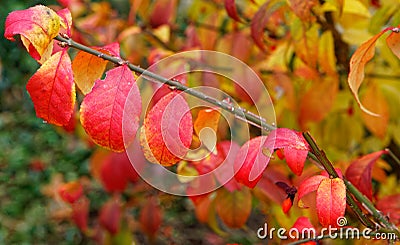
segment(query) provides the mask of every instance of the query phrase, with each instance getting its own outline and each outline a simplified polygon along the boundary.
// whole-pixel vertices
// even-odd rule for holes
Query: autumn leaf
[[[75,89],[71,65],[71,61],[65,48],[64,50],[58,52],[49,58],[29,80],[26,86],[34,105],[37,116],[49,123],[60,126],[68,124],[74,111],[75,97]]]
[[[73,181],[64,184],[59,187],[58,192],[60,196],[64,201],[72,204],[73,203],[79,199],[82,196],[83,192],[83,188],[81,183],[77,181]]]
[[[316,18],[312,15],[312,13],[311,9],[315,6],[318,5],[318,1],[314,0],[289,0],[289,5],[292,10],[301,20],[306,22],[311,21]]]
[[[377,201],[376,208],[379,210],[384,214],[388,215],[390,221],[399,226],[400,222],[400,194],[396,194],[392,195],[386,196]]]
[[[176,6],[176,0],[159,0],[155,2],[155,3],[150,16],[150,25],[154,28],[156,28],[160,26],[165,24],[169,24],[169,22],[174,15],[174,11]]]
[[[374,83],[367,88],[363,97],[361,101],[364,105],[378,114],[379,114],[379,117],[371,116],[370,114],[364,113],[361,115],[365,125],[370,132],[381,139],[385,138],[389,123],[389,107],[387,102],[385,98],[382,94],[378,86]]]
[[[311,87],[304,94],[301,99],[300,104],[299,123],[302,129],[307,129],[307,122],[319,122],[324,119],[331,109],[335,101],[338,90],[339,81],[337,77],[327,77],[320,81],[315,81]]]
[[[254,42],[262,51],[266,52],[265,46],[264,43],[264,30],[265,26],[274,12],[279,9],[279,8],[285,4],[285,1],[277,0],[272,0],[264,3],[259,9],[253,17],[251,21],[251,37],[253,38]]]
[[[145,156],[150,162],[158,163],[164,166],[170,166],[175,164],[183,158],[188,150],[192,140],[193,128],[192,118],[188,104],[179,92],[174,91],[161,98],[148,113],[144,121],[140,136],[141,145],[142,145]]]
[[[336,60],[335,53],[334,40],[333,35],[331,31],[326,31],[321,34],[319,41],[318,54],[318,63],[321,69],[322,70],[328,74],[332,76],[336,76],[337,73],[336,68]]]
[[[309,218],[302,216],[298,218],[297,219],[293,225],[290,230],[295,230],[301,234],[307,236],[309,233],[311,237],[312,236],[315,235],[316,238],[317,233],[316,229],[314,227],[311,223],[309,219]],[[309,245],[318,244],[314,241],[310,241],[308,242],[300,243],[304,245]],[[306,238],[308,237],[303,237]]]
[[[330,225],[334,227],[338,226],[337,219],[344,216],[346,208],[346,188],[343,180],[339,178],[329,179],[331,178],[324,178],[319,185],[317,190],[316,201],[317,213],[319,221],[322,226],[326,227]]]
[[[85,198],[81,198],[77,201],[72,204],[72,211],[71,218],[76,225],[81,231],[85,232],[88,228],[89,209],[90,205],[90,201],[88,198],[84,197]]]
[[[147,198],[147,202],[145,203],[143,207],[140,211],[139,218],[140,226],[143,232],[149,236],[150,237],[154,237],[161,225],[162,221],[162,212],[157,199],[154,197],[149,197],[151,198]]]
[[[305,161],[308,155],[309,147],[307,143],[300,132],[297,132],[293,130],[285,128],[278,128],[270,133],[269,137],[275,141],[274,149],[283,149],[286,161],[290,169],[297,175],[301,175],[303,170]]]
[[[347,169],[345,175],[347,179],[365,195],[372,201],[372,170],[375,163],[382,155],[387,153],[386,149],[381,151],[375,152],[364,156],[353,161]]]
[[[273,151],[271,144],[273,148],[273,142],[269,141],[268,140],[267,136],[260,136],[252,139],[246,142],[240,149],[236,156],[234,164],[235,178],[238,182],[243,184],[251,188],[254,188],[259,180],[261,179],[263,171],[264,171],[268,164]],[[269,151],[268,157],[264,151]]]
[[[200,110],[194,123],[194,130],[196,134],[207,149],[211,152],[215,150],[216,142],[217,141],[216,134],[220,117],[220,113],[218,109],[202,109],[204,110]]]
[[[225,0],[224,3],[224,5],[229,17],[230,17],[234,20],[238,22],[240,22],[241,21],[239,16],[237,10],[235,2],[235,0]]]
[[[42,55],[45,53],[49,46],[52,47],[53,38],[58,35],[60,27],[60,18],[54,11],[47,7],[42,5],[36,5],[36,6],[23,10],[12,11],[7,17],[5,23],[5,31],[4,36],[8,39],[14,41],[14,35],[20,34],[22,42],[29,53],[35,60],[40,60]]]
[[[75,57],[72,63],[72,67],[76,84],[83,94],[88,94],[92,89],[94,85],[95,81],[101,77],[106,67],[107,61],[99,57],[95,56],[83,51],[79,51]],[[94,49],[103,53],[119,57],[119,43],[113,43],[103,47],[91,47]]]
[[[132,142],[136,134],[139,124],[139,119],[141,112],[141,100],[139,91],[134,76],[127,66],[124,65],[108,71],[104,80],[97,80],[91,92],[86,95],[81,105],[81,123],[88,135],[99,145],[111,150],[120,152],[124,150],[126,146]],[[129,120],[123,120],[123,114],[129,115]],[[127,99],[129,94],[129,101]]]
[[[300,202],[303,197],[308,194],[317,190],[321,182],[328,177],[321,175],[316,175],[309,178],[308,178],[301,183],[298,189],[298,202],[299,206],[306,208],[302,205],[300,205]]]
[[[362,44],[355,52],[352,56],[350,62],[350,71],[348,77],[348,84],[353,95],[361,110],[370,115],[375,116],[380,116],[364,107],[360,100],[358,96],[358,91],[363,81],[365,76],[364,71],[366,63],[372,59],[375,53],[375,47],[377,40],[387,31],[391,28],[386,28]]]
[[[230,192],[224,189],[219,190],[215,199],[216,210],[218,215],[227,226],[231,228],[239,228],[243,226],[246,222],[249,216],[251,211],[252,197],[251,192],[246,188],[239,191]]]
[[[70,11],[68,8],[64,8],[64,9],[57,11],[57,15],[60,17],[60,22],[61,26],[65,29],[65,33],[69,36],[73,35],[72,34],[72,16]]]
[[[386,39],[387,44],[388,46],[395,55],[400,59],[400,29],[399,31],[400,26],[400,24],[397,28],[393,28],[392,31],[392,32]]]
[[[118,198],[112,198],[103,205],[100,211],[99,219],[99,223],[109,232],[114,235],[115,234],[117,234],[120,229],[120,225],[122,214],[122,212]]]

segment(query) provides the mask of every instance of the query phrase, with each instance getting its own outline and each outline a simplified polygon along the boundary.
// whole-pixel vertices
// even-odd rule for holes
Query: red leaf
[[[348,82],[350,89],[354,96],[356,101],[362,110],[366,113],[375,116],[380,116],[365,108],[362,104],[358,96],[358,91],[363,81],[365,75],[364,70],[366,63],[372,59],[375,53],[375,47],[376,41],[387,31],[391,28],[386,28],[361,45],[355,52],[352,56],[350,62],[350,71],[348,77]]]
[[[327,179],[328,177],[321,175],[315,175],[317,176],[313,176],[303,181],[300,185],[298,189],[298,200],[300,201],[302,197],[314,191],[316,191],[322,180]]]
[[[42,5],[38,5],[28,9],[15,11],[11,12],[7,17],[5,24],[5,31],[4,36],[8,39],[14,41],[14,35],[20,34],[24,45],[27,50],[34,59],[40,60],[42,55],[46,52],[47,48],[52,44],[53,38],[57,36],[60,28],[60,18],[54,11],[47,7]]]
[[[58,192],[61,197],[64,201],[72,204],[73,203],[79,199],[82,196],[83,192],[83,188],[81,184],[77,181],[72,181],[74,182],[70,182],[66,183],[59,187]]]
[[[124,65],[108,71],[104,80],[97,80],[91,92],[86,95],[81,105],[81,123],[88,135],[99,145],[114,151],[123,151],[133,140],[139,125],[139,118],[141,113],[142,107],[140,95],[134,76],[127,66]],[[123,120],[123,114],[129,115],[129,120]],[[131,97],[127,100],[128,95]]]
[[[75,101],[75,89],[71,65],[71,61],[65,48],[63,51],[58,52],[50,57],[29,80],[26,87],[34,104],[36,115],[48,122],[59,126],[68,124],[73,113]]]
[[[239,228],[243,226],[246,222],[249,216],[251,211],[252,197],[251,192],[246,188],[239,191],[230,192],[224,189],[219,190],[215,199],[217,213],[226,225],[232,228]]]
[[[81,231],[86,231],[88,227],[87,224],[89,212],[89,207],[90,203],[89,199],[86,198],[82,198],[72,204],[72,216],[71,218]]]
[[[157,1],[156,1],[151,14],[150,19],[150,25],[154,28],[156,28],[164,24],[169,24],[170,19],[174,16],[173,12],[175,8],[176,4],[176,0],[159,0]]]
[[[67,8],[65,8],[57,12],[57,15],[61,18],[60,21],[61,27],[62,25],[65,29],[67,35],[70,36],[72,35],[72,16],[70,10]]]
[[[120,222],[122,215],[120,204],[118,199],[114,198],[114,199],[107,201],[102,207],[100,211],[99,221],[102,226],[113,235],[117,233],[119,233],[118,232],[120,228]]]
[[[400,24],[399,27],[395,28],[392,29],[392,33],[387,37],[386,41],[388,46],[396,56],[400,59],[400,31],[399,33]],[[395,31],[396,30],[398,31]]]
[[[241,21],[237,11],[237,9],[235,4],[235,0],[225,0],[224,5],[225,3],[225,8],[227,12],[229,17],[230,17],[236,21],[240,22]]]
[[[372,201],[372,169],[374,164],[382,155],[387,153],[386,149],[381,151],[375,152],[364,156],[360,158],[353,161],[347,169],[345,174],[348,180],[356,187],[365,195]]]
[[[291,170],[297,175],[301,175],[303,170],[305,161],[309,150],[309,147],[307,143],[300,132],[296,132],[296,131],[284,128],[279,128],[274,131],[272,131],[268,137],[275,138],[276,136],[274,149],[284,149],[284,153],[286,161]]]
[[[394,222],[393,223],[398,226],[400,223],[400,194],[395,194],[388,196],[384,197],[377,202],[376,207],[384,214],[388,215],[390,222]]]
[[[338,226],[337,221],[338,217],[343,217],[345,212],[346,206],[346,188],[344,183],[342,179],[338,178],[333,179],[325,178],[321,182],[317,190],[316,200],[317,214],[320,222],[325,228],[329,225],[336,227]]]
[[[234,165],[235,174],[235,178],[238,182],[243,184],[253,189],[261,178],[263,172],[269,163],[270,157],[273,151],[273,143],[268,137],[264,136],[260,136],[252,139],[246,142],[240,149],[236,157]],[[266,150],[270,153],[268,157],[262,152]]]
[[[131,164],[126,152],[119,153],[117,152],[113,152],[105,158],[100,168],[100,178],[103,184],[105,189],[110,192],[120,192],[124,191],[129,180],[134,182],[139,178],[137,173]]]
[[[263,40],[264,36],[264,29],[266,24],[269,20],[273,13],[281,7],[283,3],[278,1],[268,1],[262,5],[251,20],[251,35],[255,43],[261,50],[265,52],[266,51],[265,49]]]
[[[144,121],[140,137],[142,147],[146,158],[151,162],[160,164],[164,166],[170,166],[175,164],[184,157],[191,143],[193,131],[193,124],[189,106],[183,97],[179,92],[174,91],[161,98],[148,113]]]
[[[154,236],[159,229],[161,225],[162,219],[162,213],[159,204],[157,203],[157,199],[154,197],[149,197],[145,205],[143,207],[140,212],[139,218],[140,226],[143,232],[145,233],[150,237],[154,237]]]
[[[315,235],[316,238],[317,233],[316,229],[314,227],[311,223],[309,219],[309,218],[302,216],[298,218],[290,230],[296,230],[299,234],[303,234],[307,236],[309,233],[312,237],[312,235]],[[300,243],[304,245],[318,244],[314,241],[309,241],[311,242]]]

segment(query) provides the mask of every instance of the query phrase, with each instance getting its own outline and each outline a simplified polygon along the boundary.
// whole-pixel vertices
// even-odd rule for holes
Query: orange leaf
[[[384,150],[381,151],[375,152],[364,156],[352,162],[346,171],[346,175],[347,179],[365,195],[372,201],[372,169],[375,162],[384,154],[388,152]]]
[[[226,225],[232,228],[239,228],[243,226],[246,222],[249,216],[251,211],[252,197],[251,193],[248,188],[244,188],[239,191],[230,192],[224,189],[219,190],[215,199],[217,213]]]
[[[69,203],[73,203],[81,197],[83,193],[83,188],[81,183],[77,181],[72,181],[74,182],[70,182],[66,183],[59,187],[58,192],[61,197],[64,201]]]
[[[393,29],[391,34],[387,37],[386,41],[388,46],[396,56],[400,59],[400,34],[399,27]]]
[[[68,124],[73,113],[75,101],[75,87],[73,81],[73,77],[71,65],[71,61],[66,50],[66,48],[50,57],[29,80],[26,86],[27,90],[29,93],[34,104],[36,115],[49,123],[50,123],[60,126]]]
[[[208,150],[213,151],[215,148],[216,143],[217,139],[216,138],[216,134],[220,117],[220,113],[219,110],[215,109],[204,109],[199,111],[198,115],[194,123],[194,128],[195,132],[199,137],[200,141],[205,145]]]
[[[325,117],[330,111],[335,101],[336,96],[338,91],[338,81],[337,77],[327,77],[323,80],[319,81],[315,81],[311,87],[303,96],[300,102],[300,106],[299,121],[302,129],[307,129],[307,123],[311,121],[314,122],[319,122],[325,118]]]
[[[367,89],[362,99],[362,103],[369,108],[380,115],[377,117],[364,113],[362,114],[362,118],[368,130],[372,132],[376,136],[382,139],[385,137],[387,130],[389,122],[389,107],[387,102],[385,98],[382,94],[379,89],[375,84],[371,84]]]
[[[317,213],[320,223],[325,227],[329,225],[336,227],[337,225],[337,219],[344,216],[345,211],[346,207],[346,188],[344,183],[342,179],[338,178],[331,179],[329,178],[324,178],[321,182],[317,190],[316,201]]]
[[[179,92],[174,91],[161,98],[148,113],[144,121],[140,136],[140,140],[144,151],[145,157],[151,162],[160,164],[164,166],[170,166],[175,164],[183,158],[188,150],[192,140],[193,128],[192,118],[188,104]]]
[[[140,95],[135,79],[132,73],[126,65],[107,71],[105,80],[97,80],[91,92],[86,95],[81,105],[81,123],[88,135],[99,145],[112,150],[121,152],[132,142],[136,134],[139,124],[139,119],[142,107]],[[129,115],[129,121],[123,119],[123,113]],[[130,98],[127,102],[128,94]]]
[[[309,178],[308,178],[301,183],[298,189],[298,202],[306,195],[318,189],[318,187],[322,181],[328,177],[321,175],[316,175]]]
[[[102,75],[106,67],[107,61],[99,57],[95,56],[83,51],[79,51],[75,57],[72,63],[72,67],[74,74],[75,82],[78,87],[85,95],[91,91],[96,79],[99,79]],[[115,56],[119,56],[119,44],[115,43],[108,45],[101,48],[93,47],[95,49],[106,54],[111,54]]]
[[[348,82],[350,89],[354,96],[356,101],[360,107],[364,112],[373,116],[377,116],[379,115],[370,111],[366,108],[364,106],[361,102],[358,96],[358,91],[363,81],[365,75],[364,70],[366,63],[372,59],[375,53],[375,45],[378,38],[382,36],[385,32],[389,30],[389,28],[386,28],[361,45],[355,52],[352,56],[350,62],[350,71],[348,77]]]
[[[15,41],[14,35],[20,34],[24,45],[27,50],[34,59],[39,60],[49,46],[52,45],[52,39],[57,36],[60,28],[60,18],[54,11],[47,7],[42,5],[38,5],[28,9],[15,11],[11,12],[7,17],[5,24],[5,31],[4,35],[7,39]]]

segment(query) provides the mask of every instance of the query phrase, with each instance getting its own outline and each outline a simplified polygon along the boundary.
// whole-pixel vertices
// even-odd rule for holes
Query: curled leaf
[[[81,105],[81,123],[88,135],[99,145],[112,150],[122,152],[126,146],[132,142],[136,134],[139,124],[139,120],[142,105],[139,91],[134,76],[127,66],[124,65],[108,71],[104,80],[98,80],[90,93],[87,94]],[[129,114],[129,120],[123,121],[123,113]],[[127,98],[129,94],[132,95],[128,101]],[[123,132],[123,126],[127,132]]]
[[[29,80],[26,86],[27,90],[30,95],[35,107],[36,115],[49,123],[60,126],[67,125],[69,122],[74,110],[75,98],[75,89],[71,65],[71,61],[66,50],[64,49],[51,56],[38,70]]]
[[[237,10],[235,3],[235,0],[225,0],[224,5],[229,17],[230,17],[236,21],[239,22],[241,21],[239,16]]]
[[[364,106],[361,102],[358,96],[358,91],[363,81],[365,76],[364,71],[366,63],[372,59],[375,53],[375,46],[377,41],[385,32],[389,30],[389,28],[386,28],[362,44],[355,52],[352,56],[350,62],[350,71],[348,77],[348,84],[353,95],[361,110],[370,115],[375,116],[380,116],[375,113],[370,111],[366,108]]]
[[[5,24],[5,31],[4,36],[10,40],[15,40],[13,36],[19,34],[20,34],[24,45],[27,50],[32,57],[37,60],[41,60],[41,57],[52,43],[52,39],[57,36],[60,28],[60,17],[54,11],[47,7],[42,5],[36,5],[36,6],[23,10],[12,11],[7,17]]]

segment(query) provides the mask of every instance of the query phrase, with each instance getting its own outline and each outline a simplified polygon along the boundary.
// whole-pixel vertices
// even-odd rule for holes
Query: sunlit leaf
[[[220,113],[219,110],[215,109],[202,109],[204,110],[200,110],[194,123],[194,130],[197,135],[198,135],[200,140],[205,146],[211,152],[215,150],[216,142],[216,134],[220,117]]]
[[[379,115],[373,112],[364,107],[364,106],[361,102],[358,96],[358,91],[364,79],[365,73],[364,75],[364,70],[366,63],[372,59],[375,53],[375,48],[376,42],[385,32],[389,30],[389,28],[386,28],[362,44],[356,51],[352,56],[350,62],[350,71],[348,77],[348,83],[351,91],[356,101],[360,107],[364,112],[373,116],[377,116]]]
[[[141,143],[146,157],[150,162],[157,163],[165,166],[169,166],[175,164],[184,157],[191,143],[193,130],[192,118],[188,104],[180,93],[174,91],[161,98],[148,113],[144,121],[140,137]]]
[[[72,63],[72,67],[74,74],[75,82],[78,87],[85,95],[89,93],[92,89],[94,85],[95,81],[101,77],[106,67],[107,61],[99,57],[95,56],[83,51],[79,51],[75,57]],[[115,43],[102,47],[92,47],[101,52],[106,54],[115,56],[119,56],[119,43]]]
[[[87,94],[81,105],[81,123],[88,135],[99,145],[114,151],[123,151],[128,144],[132,142],[136,134],[137,129],[139,125],[139,119],[141,112],[141,100],[139,91],[134,77],[132,73],[126,65],[107,71],[105,80],[98,80],[90,93]],[[124,112],[129,115],[129,121],[124,122],[124,128],[129,131],[122,133],[123,116]],[[131,93],[129,102],[127,99],[129,93]]]
[[[347,169],[345,175],[347,179],[365,195],[372,201],[372,170],[375,163],[382,155],[387,153],[387,151],[383,150],[381,151],[375,152],[364,156],[353,161]]]
[[[54,11],[47,7],[42,5],[37,5],[28,9],[14,11],[9,14],[5,22],[5,31],[4,36],[10,40],[15,40],[13,36],[19,34],[21,35],[21,38],[25,47],[33,58],[40,60],[42,55],[44,54],[49,45],[52,45],[53,38],[57,36],[60,28],[60,18]]]
[[[329,178],[324,178],[318,187],[317,192],[316,203],[318,218],[322,226],[326,227],[329,225],[336,227],[338,226],[337,221],[338,217],[343,217],[346,209],[346,188],[344,183],[342,179],[338,178],[331,179]]]
[[[63,50],[55,54],[48,59],[29,80],[26,87],[34,104],[36,115],[46,121],[46,122],[61,126],[62,125],[67,125],[74,111],[75,97],[75,87],[73,81],[73,76],[71,66],[71,61],[66,50]]]
[[[216,204],[216,209],[217,213],[224,223],[228,226],[232,228],[239,228],[243,226],[246,222],[249,216],[251,211],[252,197],[251,192],[246,188],[239,191],[230,192],[224,189],[220,189],[218,192],[215,200]]]
[[[333,75],[337,74],[336,67],[336,61],[335,52],[334,41],[333,36],[331,31],[325,31],[320,37],[319,41],[318,58],[318,63],[321,69],[328,74]]]

